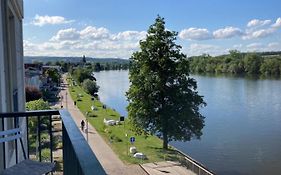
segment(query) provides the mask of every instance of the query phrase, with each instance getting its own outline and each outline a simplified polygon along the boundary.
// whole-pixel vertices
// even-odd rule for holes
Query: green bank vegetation
[[[85,92],[83,88],[76,83],[71,77],[68,77],[69,89],[70,94],[73,100],[76,101],[76,105],[80,110],[88,119],[90,124],[92,125],[111,147],[121,160],[127,163],[137,163],[154,162],[166,160],[173,160],[177,159],[176,152],[172,149],[164,151],[162,148],[162,140],[155,136],[149,135],[135,135],[133,131],[130,130],[127,119],[119,125],[111,126],[106,126],[104,123],[104,118],[108,119],[119,120],[120,114],[113,109],[109,108],[110,107],[103,108],[104,104],[95,98]],[[138,152],[142,152],[146,155],[148,159],[144,160],[140,160],[132,157],[132,154],[129,153],[129,147],[133,145],[128,140],[134,135],[136,142],[135,140],[134,146],[136,146]],[[91,106],[93,106],[97,109],[93,110],[92,111]]]
[[[204,54],[205,55],[191,57],[189,58],[190,64],[190,68],[191,72],[196,73],[214,73],[218,74],[222,73],[226,73],[238,75],[254,75],[266,77],[270,76],[275,77],[281,77],[281,59],[280,52],[275,52],[253,53],[242,53],[236,50],[232,50],[228,55],[224,55],[212,57],[212,56]]]

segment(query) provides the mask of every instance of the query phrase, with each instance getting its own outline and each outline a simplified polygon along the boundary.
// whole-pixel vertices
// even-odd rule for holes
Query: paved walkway
[[[173,175],[196,175],[195,173],[180,165],[179,163],[170,161],[164,161],[166,162],[148,163],[140,165],[146,170],[146,172],[152,175],[168,175],[166,174]]]
[[[138,165],[127,165],[122,162],[113,151],[110,147],[97,132],[90,124],[89,127],[89,132],[88,136],[89,140],[89,144],[96,156],[99,161],[106,172],[107,174],[112,175],[147,175],[147,173]],[[69,94],[68,89],[65,85],[65,88],[60,92],[60,96],[63,95],[63,107],[67,108],[74,120],[78,127],[80,127],[80,123],[82,119],[85,120],[84,116],[76,106],[74,106],[74,103]],[[64,77],[64,83],[66,86],[65,75]],[[85,133],[81,131],[83,134],[86,139],[86,135]],[[66,101],[67,99],[67,103],[66,105]]]

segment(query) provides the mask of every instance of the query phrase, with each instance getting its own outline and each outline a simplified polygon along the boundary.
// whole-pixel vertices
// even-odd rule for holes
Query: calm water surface
[[[219,175],[281,175],[281,80],[258,80],[228,77],[213,77],[193,75],[198,83],[199,92],[204,98],[208,105],[200,111],[206,116],[202,139],[189,142],[171,142],[171,144],[194,158],[208,167]],[[115,109],[123,115],[127,115],[126,108],[127,104],[125,94],[129,86],[128,71],[107,71],[103,72],[95,73],[100,90],[99,94],[102,102]]]

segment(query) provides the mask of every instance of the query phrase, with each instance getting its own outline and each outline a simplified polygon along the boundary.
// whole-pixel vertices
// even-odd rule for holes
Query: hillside
[[[80,62],[82,61],[82,57],[60,57],[42,56],[25,56],[24,58],[24,62],[27,63],[40,62],[45,63],[50,62],[54,62],[61,61],[75,63]],[[129,61],[128,59],[114,58],[98,58],[86,57],[86,61],[89,62],[93,62],[93,63],[97,62],[102,63],[119,63],[123,64],[125,63],[129,63]]]

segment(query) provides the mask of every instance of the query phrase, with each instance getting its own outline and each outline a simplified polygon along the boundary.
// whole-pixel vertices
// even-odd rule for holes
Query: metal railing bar
[[[73,119],[67,110],[60,110],[61,117],[63,125],[63,135],[64,139],[63,137],[64,142],[65,140],[71,142],[66,145],[63,143],[64,148],[71,147],[71,151],[69,152],[72,152],[79,166],[77,167],[71,167],[69,168],[73,168],[80,173],[76,174],[91,175],[95,172],[94,174],[104,175],[106,174],[100,163],[97,159],[95,155],[85,139],[79,130]],[[67,160],[64,157],[64,161]],[[67,155],[70,156],[72,155]],[[88,156],[91,155],[93,156]]]
[[[28,124],[29,121],[27,116],[26,118],[26,133],[27,143],[29,143],[29,122]],[[29,144],[27,144],[27,145],[27,154],[28,160],[30,158],[29,153],[30,155]]]
[[[37,129],[38,143],[39,158],[40,163],[42,161],[41,152],[41,125],[40,127],[41,122],[41,118],[39,115],[37,118]]]
[[[43,133],[45,139],[45,132],[48,132],[50,144],[46,148],[50,147],[50,160],[52,163],[54,159],[53,156],[54,139],[53,126],[53,115],[60,115],[63,129],[62,130],[63,152],[63,168],[65,172],[69,172],[72,174],[90,175],[94,173],[95,174],[104,175],[106,174],[103,168],[78,128],[74,121],[72,117],[67,110],[46,110],[42,111],[34,111],[20,112],[4,113],[0,113],[0,118],[2,118],[2,126],[4,131],[6,129],[4,122],[6,117],[11,119],[16,117],[20,118],[25,117],[27,132],[26,130],[27,144],[27,155],[29,159],[31,146],[30,145],[31,138],[28,135],[33,133],[37,134],[37,139],[35,136],[35,140],[39,142],[36,146],[37,159],[40,161],[44,161],[43,157],[44,155],[42,151],[43,146],[46,145],[43,139]],[[28,125],[30,121],[29,117],[34,117],[35,121],[37,121],[37,125],[34,126],[34,131],[29,130],[31,126]],[[5,144],[3,144],[4,162],[5,169],[6,167],[6,162],[7,158],[5,154]],[[43,121],[47,121],[48,127],[45,129],[42,124]],[[21,155],[16,155],[19,157]],[[16,123],[17,121],[13,121]],[[37,128],[37,132],[35,129]],[[20,152],[17,153],[20,154]]]
[[[60,114],[58,110],[35,110],[37,111],[32,111],[20,112],[4,113],[0,113],[0,118],[4,117],[5,118],[23,117],[36,116],[41,116],[56,115],[60,115]]]
[[[3,165],[5,170],[6,166],[6,155],[5,146],[5,142],[1,143],[3,144],[2,148],[3,146],[3,154],[4,158],[3,159]],[[5,130],[4,118],[2,118],[2,130]],[[3,137],[4,137],[4,136],[3,135]]]
[[[200,171],[202,171],[208,174],[209,175],[214,175],[216,174],[206,168],[205,166],[193,159],[181,151],[176,149],[176,151],[182,155],[186,161],[188,161],[191,165],[191,167],[190,167],[193,172],[194,172],[194,166],[198,167]]]
[[[15,139],[14,142],[15,142],[15,146],[16,158],[16,163],[18,163],[18,149],[17,140],[19,139]],[[14,127],[17,128],[18,126],[17,122],[17,118],[15,116],[14,119]],[[14,134],[16,135],[19,133]]]
[[[53,161],[53,143],[52,128],[52,115],[49,115],[49,128],[50,142],[50,159],[52,163]]]

